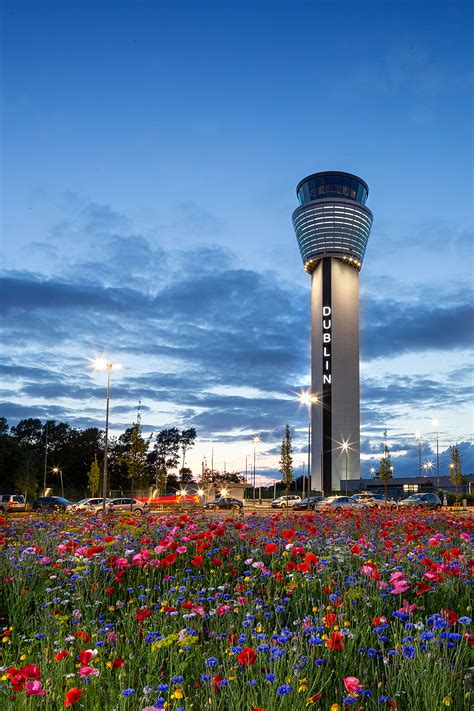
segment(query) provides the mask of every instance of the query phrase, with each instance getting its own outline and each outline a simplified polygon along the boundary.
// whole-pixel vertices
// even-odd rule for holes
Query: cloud
[[[85,357],[111,352],[126,368],[113,382],[114,426],[129,426],[135,417],[138,400],[149,419],[145,426],[195,426],[203,439],[218,438],[220,442],[235,443],[259,431],[268,445],[267,454],[278,455],[283,424],[304,430],[304,417],[294,396],[299,385],[308,383],[310,328],[310,289],[283,281],[271,272],[243,268],[235,254],[219,245],[206,244],[189,248],[163,248],[154,238],[137,233],[128,217],[95,203],[75,204],[72,217],[52,230],[57,244],[61,235],[76,239],[69,259],[63,253],[52,274],[21,270],[3,272],[1,309],[4,316],[3,374],[9,388],[4,415],[14,420],[30,416],[63,418],[78,427],[80,422],[103,427],[103,388],[93,381]],[[472,344],[472,309],[464,293],[440,289],[435,300],[413,286],[409,293],[402,293],[399,300],[364,295],[361,306],[361,352],[366,363],[408,353],[463,351]],[[374,433],[385,428],[388,414],[406,416],[413,405],[466,404],[470,396],[467,367],[449,382],[431,375],[366,377],[362,381],[362,423],[371,423],[364,452],[374,454]],[[301,448],[302,432],[295,432],[295,453]],[[399,447],[406,443],[400,436]]]
[[[474,341],[474,307],[467,299],[460,303],[448,303],[441,305],[421,302],[396,302],[392,300],[376,300],[368,298],[362,306],[361,355],[363,360],[371,360],[375,358],[392,356],[410,352],[418,352],[428,350],[452,350],[458,348],[472,348]]]

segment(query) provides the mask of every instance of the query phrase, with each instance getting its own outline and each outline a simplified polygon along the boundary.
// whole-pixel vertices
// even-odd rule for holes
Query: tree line
[[[4,493],[17,493],[26,495],[30,498],[43,494],[44,479],[47,487],[59,492],[59,472],[62,476],[66,496],[75,497],[96,496],[102,493],[101,487],[105,444],[105,434],[103,430],[94,427],[82,429],[73,427],[67,423],[51,420],[44,422],[36,418],[27,418],[10,427],[5,417],[0,417],[0,491]],[[187,465],[186,458],[196,441],[196,430],[192,427],[180,430],[176,427],[169,428],[144,436],[139,420],[118,436],[109,436],[107,461],[108,479],[108,490],[117,492],[142,491],[151,487],[161,494],[171,493],[205,477],[207,483],[222,483],[230,481],[243,481],[238,473],[198,472],[196,477]]]

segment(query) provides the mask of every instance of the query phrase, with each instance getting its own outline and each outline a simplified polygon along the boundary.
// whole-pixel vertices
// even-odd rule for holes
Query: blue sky
[[[255,432],[263,437],[258,452],[259,471],[271,478],[277,466],[277,451],[286,421],[294,428],[296,464],[305,459],[305,415],[292,393],[309,384],[309,279],[303,271],[291,223],[297,181],[309,173],[330,169],[352,171],[367,180],[374,224],[361,274],[362,473],[380,458],[383,430],[387,427],[397,475],[417,473],[416,429],[424,433],[423,461],[433,459],[434,417],[439,419],[442,470],[447,470],[448,445],[463,442],[464,471],[474,471],[472,440],[473,120],[472,6],[467,2],[223,2],[4,2],[2,172],[3,400],[0,411],[11,423],[28,416],[62,419],[75,426],[104,425],[104,378],[87,369],[87,358],[101,353],[124,366],[112,379],[111,425],[118,431],[132,424],[139,399],[146,429],[196,425],[199,439],[190,461],[196,471],[214,446],[215,466],[242,470]]]

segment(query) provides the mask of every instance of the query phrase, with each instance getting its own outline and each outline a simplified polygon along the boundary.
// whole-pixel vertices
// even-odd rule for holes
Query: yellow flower
[[[350,627],[350,622],[348,621],[344,621],[344,627]]]
[[[452,705],[452,699],[448,696],[443,698],[442,703],[443,706],[447,706],[448,707]]]
[[[330,711],[341,711],[341,706],[337,703],[333,704],[332,704],[330,708]]]
[[[21,662],[22,661],[26,659],[27,657],[27,655],[26,654],[22,654],[20,657]]]
[[[333,629],[334,631],[338,631],[339,630],[339,626],[338,625],[334,625]]]
[[[318,612],[318,607],[314,606],[312,608],[312,612],[314,613]]]
[[[177,689],[171,694],[171,698],[180,699],[181,699],[184,697],[184,693],[181,689]]]

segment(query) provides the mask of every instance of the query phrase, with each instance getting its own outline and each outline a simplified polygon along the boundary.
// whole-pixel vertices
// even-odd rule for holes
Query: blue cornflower
[[[171,681],[176,684],[179,684],[183,682],[184,681],[184,677],[180,675],[181,676],[178,676],[172,677]]]
[[[379,695],[378,702],[380,704],[386,703],[390,701],[391,701],[391,697],[387,695],[381,695],[380,697]]]
[[[415,648],[409,645],[406,645],[403,649],[402,653],[405,658],[411,659],[415,657]]]
[[[201,674],[201,681],[204,682],[209,682],[211,678],[211,676],[207,674]]]
[[[157,692],[166,693],[169,689],[169,685],[167,684],[162,683],[157,686]]]
[[[206,660],[205,664],[210,667],[215,666],[218,664],[218,660],[214,657],[210,657],[210,658]]]
[[[291,685],[283,685],[279,687],[278,686],[277,693],[279,695],[286,695],[292,691],[292,689]]]
[[[471,622],[472,621],[470,617],[465,616],[458,618],[458,623],[464,625],[469,625]]]
[[[320,666],[324,665],[327,662],[323,659],[315,659],[314,662],[315,665]]]
[[[276,676],[276,675],[272,673],[265,675],[265,680],[269,682],[273,682],[275,680]]]
[[[121,691],[121,695],[125,697],[127,697],[135,694],[135,690],[133,688],[129,688]]]
[[[345,697],[343,700],[344,703],[350,705],[348,704],[353,704],[357,702],[357,698],[353,696],[347,696],[349,697]]]
[[[435,637],[434,633],[430,632],[422,632],[420,636],[420,638],[422,641],[426,641],[431,639]]]
[[[249,679],[247,683],[249,687],[253,687],[257,685],[257,680],[253,679]]]

